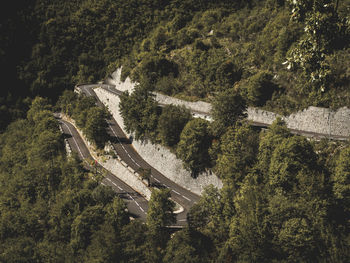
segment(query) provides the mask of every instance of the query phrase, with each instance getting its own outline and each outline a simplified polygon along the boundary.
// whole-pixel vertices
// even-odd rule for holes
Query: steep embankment
[[[142,143],[137,141],[133,141],[133,145],[136,150],[148,163],[161,172],[170,179],[181,186],[200,195],[205,186],[212,184],[218,188],[222,188],[222,181],[213,174],[201,174],[195,179],[192,178],[189,172],[184,169],[181,160],[177,159],[176,156],[163,146],[159,145],[153,145],[150,143]],[[119,98],[117,95],[113,95],[107,91],[101,88],[96,88],[95,92],[101,101],[107,106],[118,123],[124,131],[126,133],[123,123],[123,120],[119,112]]]

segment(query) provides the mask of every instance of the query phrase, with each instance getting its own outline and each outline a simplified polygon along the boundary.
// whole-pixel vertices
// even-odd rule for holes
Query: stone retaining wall
[[[285,121],[288,128],[298,130],[323,134],[330,136],[332,135],[337,136],[350,136],[350,109],[345,107],[338,109],[336,112],[326,108],[315,107],[311,106],[310,107],[289,116],[282,117]],[[210,116],[211,104],[204,102],[189,102],[181,100],[160,94],[156,93],[155,92],[157,101],[162,104],[167,104],[182,105],[194,111],[203,112]],[[249,107],[247,111],[249,120],[256,122],[267,124],[271,124],[279,114],[251,107]],[[115,85],[118,90],[133,92],[132,91],[135,85],[128,77],[125,82],[120,82],[121,67],[112,74],[111,78],[110,78],[105,81],[109,84]]]
[[[134,140],[132,144],[135,149],[144,160],[171,180],[183,187],[195,193],[200,195],[205,186],[212,184],[216,187],[221,188],[222,184],[221,180],[213,174],[209,175],[204,173],[199,175],[196,179],[193,179],[188,171],[183,168],[182,161],[176,158],[175,154],[171,153],[168,149],[160,145],[153,145],[150,143],[142,143]],[[102,102],[107,106],[115,119],[122,129],[126,133],[122,118],[119,112],[119,103],[120,101],[119,96],[112,94],[102,88],[96,88],[94,91]]]
[[[62,114],[62,119],[71,123],[76,129],[84,142],[88,148],[90,153],[93,158],[97,160],[102,167],[110,172],[118,178],[123,181],[130,186],[136,191],[143,195],[149,201],[151,196],[151,191],[133,170],[129,170],[127,164],[123,165],[120,160],[116,159],[110,157],[106,159],[99,157],[94,150],[89,142],[84,135],[76,126],[74,120]]]

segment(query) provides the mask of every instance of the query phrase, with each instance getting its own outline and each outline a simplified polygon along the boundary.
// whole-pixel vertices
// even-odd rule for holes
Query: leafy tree
[[[200,199],[197,203],[192,206],[187,216],[188,223],[191,230],[195,230],[200,231],[211,239],[215,244],[215,246],[219,246],[227,237],[228,232],[227,231],[228,225],[226,225],[225,217],[227,216],[224,211],[224,204],[222,201],[222,195],[218,189],[211,185],[208,185],[204,190]]]
[[[35,121],[35,116],[40,112],[46,110],[51,110],[51,106],[46,98],[38,97],[36,97],[32,102],[31,106],[28,112],[27,113],[27,118],[31,121]]]
[[[188,122],[181,133],[179,144],[178,142],[176,153],[178,158],[180,158],[183,162],[184,167],[188,170],[192,172],[192,176],[197,176],[201,172],[205,170],[209,163],[209,156],[208,151],[210,144],[211,140],[210,135],[208,129],[208,124],[205,120],[197,118],[192,120]]]
[[[90,245],[87,247],[86,252],[82,257],[85,262],[122,262],[123,258],[121,249],[120,244],[119,236],[111,225],[104,223],[100,229],[92,234],[91,241]]]
[[[154,233],[158,233],[158,231],[164,231],[165,227],[175,223],[176,221],[175,215],[172,213],[175,207],[175,203],[169,199],[171,195],[169,189],[163,189],[161,190],[153,190],[152,193],[151,198],[149,202],[149,209],[147,215],[147,224],[150,231]]]
[[[62,150],[62,144],[61,135],[57,132],[55,133],[48,130],[44,130],[38,137],[37,139],[33,141],[33,147],[31,152],[29,152],[29,159],[31,159],[31,157],[35,157],[45,161],[50,160],[51,160],[59,154],[60,150]]]
[[[146,180],[147,181],[147,185],[150,186],[151,173],[151,169],[138,168],[140,169],[137,171],[142,179],[142,180]]]
[[[81,98],[80,96],[77,102],[74,106],[73,113],[72,117],[76,122],[79,128],[84,128],[87,120],[87,114],[89,109],[93,107],[95,107],[95,99],[92,97],[82,96]]]
[[[161,189],[159,190],[153,190],[149,203],[149,208],[147,214],[147,219],[148,233],[146,259],[150,262],[161,262],[163,250],[169,238],[170,234],[166,227],[175,223],[176,219],[174,212],[175,204],[170,198],[170,189]]]
[[[142,222],[138,220],[133,220],[127,225],[122,229],[121,235],[123,252],[123,256],[124,262],[129,262],[136,263],[145,261],[145,257],[147,246],[147,237],[145,233],[147,232],[147,225]]]
[[[286,138],[293,136],[287,128],[285,122],[281,118],[277,118],[268,128],[266,132],[262,132],[260,135],[260,139],[258,155],[258,159],[259,163],[258,166],[261,171],[265,174],[267,174],[269,168],[272,155],[274,150],[282,141],[285,137]]]
[[[217,68],[216,73],[216,77],[217,85],[222,87],[225,88],[232,88],[235,83],[241,79],[242,73],[242,69],[236,65],[233,61],[229,60],[224,62]]]
[[[285,139],[276,147],[273,153],[269,169],[269,182],[272,189],[280,187],[286,192],[295,193],[302,193],[316,195],[318,194],[313,191],[322,189],[322,176],[319,174],[320,170],[317,163],[317,157],[310,143],[306,139],[299,136],[295,136]]]
[[[262,106],[270,99],[271,99],[273,92],[277,89],[277,85],[272,82],[273,77],[271,73],[264,71],[262,71],[258,73],[249,78],[248,81],[247,86],[245,87],[247,95],[246,94],[247,100],[252,106]]]
[[[185,263],[189,262],[193,263],[198,262],[209,262],[210,240],[203,235],[199,232],[195,231],[185,228],[185,229],[174,234],[173,238],[169,241],[166,249],[166,253],[164,258],[164,262]]]
[[[104,145],[108,138],[108,135],[106,129],[108,126],[106,119],[107,119],[111,116],[105,108],[96,107],[92,107],[87,111],[86,122],[84,128],[84,132],[88,139],[95,142],[97,146],[98,147],[103,149]]]
[[[168,146],[173,146],[177,144],[180,138],[180,135],[183,129],[186,124],[191,118],[191,112],[184,107],[180,107],[172,105],[167,105],[162,109],[162,113],[159,118],[158,123],[158,133],[162,143]]]
[[[154,54],[151,54],[145,58],[142,62],[139,68],[136,73],[139,80],[143,85],[153,85],[162,77],[171,75],[175,77],[178,75],[178,67],[176,63],[167,59],[168,58],[158,56]],[[164,36],[161,29],[160,29],[156,36],[154,40],[154,44],[158,50],[158,46],[162,44],[165,40],[163,38]]]
[[[129,217],[125,203],[118,197],[116,197],[107,205],[105,209],[107,213],[106,215],[107,223],[114,227],[115,231],[121,231],[122,228],[130,222]]]
[[[218,156],[215,169],[215,170],[219,177],[228,181],[226,182],[234,185],[236,189],[237,189],[244,178],[249,172],[254,165],[256,161],[258,149],[258,136],[256,132],[247,124],[243,124],[242,126],[236,126],[236,128],[230,127],[227,131],[223,136],[221,140],[221,152]]]
[[[293,49],[288,59],[291,64],[299,65],[308,76],[311,85],[318,91],[324,92],[330,81],[330,70],[329,66],[325,60],[325,56],[333,50],[337,48],[338,43],[344,42],[344,26],[342,22],[339,18],[334,5],[334,1],[328,0],[307,1],[304,0],[300,1],[295,1],[296,8],[293,9],[293,16],[303,18],[305,15],[305,37],[299,41],[297,48]]]
[[[85,249],[90,244],[91,240],[91,236],[94,230],[99,228],[99,224],[103,223],[103,218],[104,216],[102,208],[99,206],[94,206],[88,208],[75,218],[72,224],[71,229],[71,244],[72,248],[76,251],[79,249]]]
[[[156,136],[156,132],[158,117],[158,112],[157,105],[152,94],[146,90],[141,88],[142,87],[137,87],[132,94],[127,93],[129,92],[124,92],[120,98],[119,109],[124,122],[125,127],[128,133],[134,133],[136,140],[145,140],[150,139],[152,142]]]
[[[65,90],[59,98],[57,105],[63,113],[67,114],[68,116],[72,116],[75,105],[77,102],[78,97],[76,93],[72,91],[68,90]]]
[[[264,191],[264,186],[259,181],[259,175],[254,171],[245,177],[241,187],[235,194],[234,199],[235,215],[231,218],[229,230],[229,238],[225,244],[230,249],[222,250],[220,257],[232,258],[232,260],[241,261],[269,262],[272,248],[271,243],[272,234],[269,226],[267,209],[266,194]]]
[[[345,211],[350,212],[349,206],[350,200],[350,147],[347,147],[341,151],[336,163],[336,168],[335,172],[334,177],[333,191],[336,198],[342,201]]]
[[[212,125],[214,132],[219,136],[224,133],[226,128],[230,126],[234,126],[236,122],[243,119],[246,115],[245,111],[246,109],[246,103],[242,97],[238,92],[233,89],[227,89],[217,95],[212,103],[212,109],[211,114],[214,121]]]

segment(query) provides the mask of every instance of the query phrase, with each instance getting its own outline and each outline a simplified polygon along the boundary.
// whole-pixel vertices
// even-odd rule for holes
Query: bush
[[[253,106],[262,106],[270,99],[271,99],[273,92],[277,90],[277,85],[272,81],[273,77],[271,73],[266,71],[261,71],[248,79],[248,83],[245,87],[246,97],[249,104]]]

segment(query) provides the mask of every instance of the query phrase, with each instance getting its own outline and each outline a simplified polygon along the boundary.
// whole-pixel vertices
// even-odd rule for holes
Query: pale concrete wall
[[[332,135],[346,136],[350,136],[350,109],[345,107],[341,108],[336,111],[333,111],[327,108],[323,108],[310,106],[310,107],[302,111],[297,112],[286,117],[287,128],[302,130]]]
[[[171,153],[167,148],[161,145],[153,145],[150,143],[142,143],[134,140],[133,145],[135,149],[145,161],[158,170],[168,178],[183,187],[195,193],[200,195],[205,186],[212,184],[218,188],[222,188],[222,182],[216,175],[212,174],[211,175],[204,173],[199,175],[196,179],[192,178],[189,172],[183,168],[182,161],[176,158],[175,154]],[[120,100],[119,97],[101,88],[93,89],[99,98],[109,109],[115,119],[122,129],[126,133],[122,118],[119,112],[119,104]]]
[[[299,112],[281,118],[286,122],[288,128],[310,132],[340,136],[350,136],[350,109],[344,107],[334,111],[324,108],[310,106],[310,107]],[[196,102],[189,102],[181,100],[157,93],[155,93],[157,101],[162,104],[166,104],[183,105],[191,110],[206,113],[204,114],[198,114],[195,116],[211,120],[208,116],[210,115],[211,105],[208,103],[200,101]],[[247,108],[248,120],[267,124],[271,124],[279,115],[275,113],[251,107]],[[120,82],[121,67],[112,74],[112,78],[108,79],[106,83],[116,85],[116,89],[124,91],[127,90],[131,93],[135,85],[128,77],[125,82]]]
[[[63,114],[61,118],[71,123],[76,129],[81,137],[88,148],[91,155],[94,159],[98,161],[99,164],[118,178],[123,181],[131,187],[136,191],[144,196],[148,201],[151,196],[151,191],[135,172],[129,167],[125,164],[124,164],[118,159],[114,159],[109,156],[106,158],[102,158],[98,156],[92,147],[91,144],[80,130],[75,124],[74,120],[71,119],[64,115]]]

